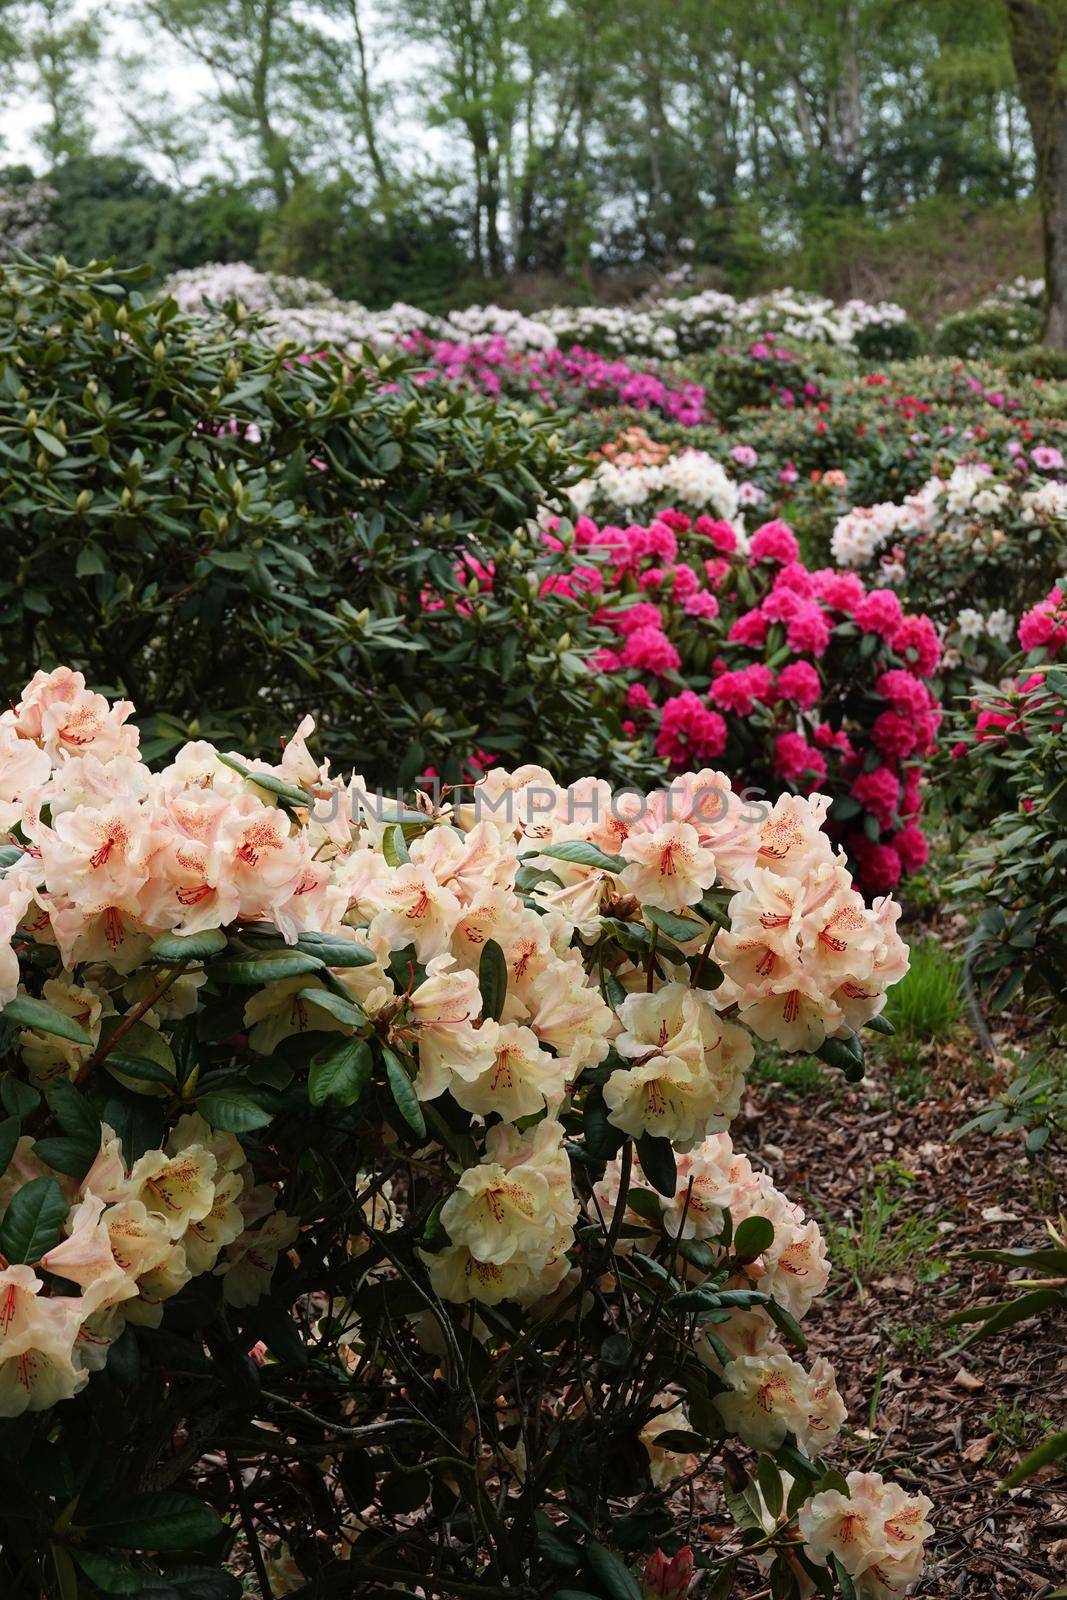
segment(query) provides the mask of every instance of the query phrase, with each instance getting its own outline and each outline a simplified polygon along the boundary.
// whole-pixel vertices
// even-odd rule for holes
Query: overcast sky
[[[138,149],[122,113],[124,98],[128,96],[119,66],[119,57],[141,57],[145,63],[137,99],[138,107],[185,113],[211,92],[212,73],[156,32],[150,33],[136,17],[135,7],[122,0],[79,0],[76,9],[108,18],[103,56],[91,73],[87,96],[96,133],[93,146],[101,153],[125,152],[136,155],[161,177],[173,176],[165,159]],[[26,91],[7,98],[0,119],[0,164],[27,163],[40,171],[47,164],[34,144],[34,133],[46,121],[46,106]],[[373,5],[363,4],[361,13],[374,68],[375,83],[409,84],[423,53],[413,47],[388,50],[386,33],[376,22]],[[395,147],[398,133],[414,154],[423,151],[439,152],[448,141],[440,131],[427,129],[400,92],[389,126]],[[209,172],[231,169],[224,147],[208,139],[202,162],[182,172],[185,180],[194,180]]]

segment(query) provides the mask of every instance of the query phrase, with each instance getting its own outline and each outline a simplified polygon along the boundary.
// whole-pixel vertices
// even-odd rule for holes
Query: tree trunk
[[[384,204],[390,203],[391,187],[385,163],[378,146],[367,57],[359,10],[359,0],[350,0],[350,13],[352,18],[357,54],[358,82],[358,113],[368,156],[378,185],[380,201]]]
[[[1042,215],[1045,267],[1045,312],[1044,343],[1058,349],[1067,349],[1067,93],[1059,62],[1067,44],[1067,0],[1004,0],[1008,20],[1012,59],[1035,146],[1037,191]]]

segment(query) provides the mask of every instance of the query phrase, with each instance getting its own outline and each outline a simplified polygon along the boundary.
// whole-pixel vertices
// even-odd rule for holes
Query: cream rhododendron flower
[[[664,789],[615,795],[601,778],[562,787],[543,768],[492,769],[476,784],[419,793],[409,808],[316,761],[308,716],[272,763],[189,742],[156,773],[140,758],[130,705],[112,705],[66,668],[39,674],[0,722],[0,819],[13,836],[0,869],[0,998],[25,997],[12,1022],[5,1104],[31,1081],[46,1089],[0,1174],[0,1223],[12,1239],[11,1210],[29,1183],[49,1228],[37,1262],[0,1264],[0,1417],[55,1406],[79,1393],[127,1327],[188,1329],[169,1302],[206,1273],[230,1309],[268,1303],[356,1376],[369,1359],[392,1386],[392,1335],[433,1364],[405,1371],[400,1384],[454,1384],[457,1338],[489,1373],[521,1326],[582,1341],[594,1325],[622,1332],[645,1313],[632,1285],[669,1269],[684,1284],[733,1290],[740,1303],[693,1319],[665,1295],[651,1312],[693,1345],[673,1350],[680,1367],[699,1359],[720,1420],[753,1449],[775,1450],[789,1433],[807,1454],[822,1454],[840,1428],[845,1410],[826,1360],[804,1367],[785,1350],[786,1333],[825,1289],[829,1270],[821,1231],[729,1139],[757,1036],[804,1052],[863,1028],[908,966],[892,900],[866,905],[824,828],[828,801],[819,795],[752,804],[719,772],[688,773]],[[899,1594],[919,1571],[928,1503],[868,1474],[800,1509],[801,1533],[814,1560],[840,1552],[862,1599]],[[644,1392],[634,1414],[657,1486],[695,1463],[660,1442],[689,1423],[677,1394]],[[525,1403],[502,1369],[491,1457],[526,1475]],[[592,1402],[587,1383],[561,1390],[551,1376],[544,1400],[548,1425],[567,1424]],[[279,1353],[240,1315],[214,1322],[209,1339],[234,1337],[262,1364]],[[755,1216],[771,1224],[758,1255],[736,1247],[738,1228]],[[129,1070],[139,1053],[167,1065],[165,1086]],[[254,1128],[246,1142],[212,1121]]]
[[[647,1135],[667,1138],[683,1149],[690,1147],[707,1132],[717,1120],[724,1126],[732,1113],[723,1105],[719,1087],[703,1065],[693,1066],[679,1057],[655,1055],[630,1070],[613,1072],[606,1081],[603,1092],[610,1122],[635,1139]]]
[[[646,905],[671,912],[680,912],[698,901],[716,880],[716,859],[714,853],[703,845],[696,829],[687,822],[667,822],[653,829],[633,829],[622,843],[619,853],[629,863],[620,876],[624,888]]]
[[[519,1166],[508,1172],[496,1162],[465,1170],[461,1176],[456,1190],[444,1204],[440,1220],[454,1243],[464,1245],[476,1259],[496,1265],[503,1265],[513,1258],[535,1252],[540,1246],[551,1216],[547,1180],[536,1169]]]
[[[48,780],[52,767],[49,755],[30,739],[20,738],[12,724],[0,722],[0,827],[5,833],[17,823],[22,814],[25,797]]]
[[[324,1032],[348,1031],[348,1025],[314,1002],[308,995],[325,988],[312,974],[268,983],[245,1003],[243,1019],[252,1049],[265,1056],[272,1055],[281,1041],[293,1035],[311,1031]]]
[[[8,1004],[18,992],[20,977],[18,958],[12,946],[12,941],[19,924],[27,912],[34,897],[33,884],[10,872],[0,883],[0,1006]]]
[[[485,1025],[483,1030],[492,1042],[494,1064],[469,1078],[466,1063],[453,1064],[451,1089],[454,1099],[464,1109],[483,1116],[495,1113],[508,1123],[549,1108],[550,1114],[558,1105],[565,1091],[565,1077],[559,1062],[541,1047],[532,1029],[511,1023],[499,1026],[494,1023]]]
[[[867,1600],[879,1600],[904,1594],[921,1570],[923,1544],[932,1531],[926,1515],[933,1505],[925,1495],[908,1495],[897,1485],[885,1481],[880,1474],[854,1471],[847,1475],[848,1494],[834,1489],[817,1494],[799,1510],[798,1526],[812,1559],[822,1562],[834,1555],[855,1582],[857,1593]]]
[[[48,1271],[79,1285],[82,1290],[81,1304],[85,1315],[128,1299],[137,1293],[137,1286],[127,1269],[115,1256],[110,1233],[102,1218],[104,1203],[98,1196],[89,1195],[70,1213],[66,1223],[68,1237],[41,1259]]]
[[[481,997],[475,972],[456,970],[453,956],[441,953],[428,963],[425,980],[414,988],[407,1003],[406,1015],[394,1025],[394,1035],[400,1043],[417,1042],[420,1069],[415,1083],[416,1092],[423,1100],[432,1100],[449,1088],[454,1073],[471,1082],[495,1065],[496,1025],[478,1025],[481,1009]]]
[[[0,721],[14,728],[20,737],[37,743],[57,762],[62,756],[82,754],[89,749],[102,758],[135,754],[138,746],[138,730],[125,725],[135,709],[131,702],[119,701],[110,704],[103,695],[87,690],[84,674],[65,667],[59,667],[48,673],[38,671],[14,707],[2,715]]]
[[[280,1211],[274,1211],[258,1228],[246,1231],[230,1246],[214,1270],[223,1276],[223,1293],[227,1303],[236,1307],[254,1306],[268,1289],[280,1253],[294,1245],[299,1233],[299,1222]]]
[[[389,949],[401,949],[410,945],[414,947],[418,961],[425,965],[447,952],[462,906],[457,894],[439,883],[430,867],[411,861],[394,870],[384,884],[380,898],[381,907],[373,918],[370,929],[371,939],[384,942]]]
[[[736,1357],[723,1367],[722,1376],[729,1389],[712,1400],[724,1423],[755,1449],[775,1450],[784,1440],[787,1433],[793,1433],[802,1449],[818,1453],[837,1436],[845,1411],[835,1387],[832,1371],[824,1361],[817,1362],[810,1373],[780,1350],[769,1345],[756,1354]]]
[[[32,1083],[40,1090],[57,1077],[75,1077],[79,1068],[90,1055],[99,1041],[102,1016],[115,1010],[109,997],[85,982],[78,984],[61,977],[47,979],[42,986],[42,999],[62,1014],[68,1016],[89,1034],[92,1043],[85,1047],[55,1034],[33,1029],[23,1030],[19,1037],[20,1050]]]
[[[698,1457],[689,1452],[679,1452],[666,1449],[658,1443],[659,1436],[675,1431],[690,1432],[690,1422],[685,1407],[672,1395],[664,1393],[656,1396],[656,1404],[665,1408],[645,1422],[639,1437],[648,1454],[650,1476],[655,1487],[661,1490],[677,1478],[693,1471],[698,1466]]]
[[[214,1204],[214,1181],[217,1164],[214,1155],[206,1148],[190,1145],[172,1157],[159,1150],[146,1152],[135,1164],[128,1179],[127,1192],[131,1199],[141,1201],[149,1211],[163,1218],[172,1239],[179,1239],[190,1224],[206,1217]]]

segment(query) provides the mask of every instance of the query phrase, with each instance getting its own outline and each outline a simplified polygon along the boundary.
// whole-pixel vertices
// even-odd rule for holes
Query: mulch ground
[[[1051,1426],[1064,1427],[1067,1416],[1067,1328],[1062,1320],[1034,1319],[956,1354],[960,1336],[939,1326],[954,1311],[983,1300],[1005,1298],[1004,1269],[958,1260],[958,1250],[1048,1243],[1043,1221],[1067,1204],[1067,1163],[1061,1150],[1028,1165],[1019,1134],[995,1140],[979,1133],[953,1145],[949,1137],[989,1096],[967,1081],[966,1051],[950,1049],[934,1064],[931,1087],[919,1104],[896,1104],[884,1070],[857,1091],[831,1079],[827,1093],[790,1098],[769,1084],[750,1099],[734,1131],[741,1146],[759,1156],[781,1188],[833,1224],[850,1217],[855,1226],[878,1179],[899,1203],[889,1226],[919,1241],[892,1270],[874,1271],[860,1283],[838,1271],[807,1321],[812,1353],[832,1359],[849,1412],[849,1430],[834,1451],[852,1468],[874,1469],[930,1494],[936,1531],[926,1575],[915,1592],[925,1598],[996,1596],[1000,1600],[1039,1600],[1067,1582],[1067,1477],[1050,1469],[1015,1491],[998,1492],[999,1481]],[[754,1569],[737,1587],[738,1600],[756,1600],[771,1593]]]

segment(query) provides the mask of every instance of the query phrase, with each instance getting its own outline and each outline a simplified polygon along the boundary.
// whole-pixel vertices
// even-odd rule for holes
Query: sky
[[[161,179],[173,178],[175,174],[164,156],[140,148],[122,111],[129,102],[129,91],[124,82],[119,58],[140,58],[138,107],[186,113],[212,92],[211,70],[144,25],[130,0],[76,0],[74,14],[106,16],[107,24],[103,56],[91,75],[88,91],[92,126],[97,130],[93,146],[100,154],[121,151],[139,158]],[[372,4],[362,4],[361,14],[373,65],[373,82],[397,85],[396,113],[390,120],[394,145],[398,136],[414,153],[439,153],[448,140],[437,130],[427,129],[412,105],[405,108],[403,86],[410,83],[421,54],[415,47],[383,49],[387,34]],[[48,164],[34,144],[34,135],[47,118],[45,104],[25,91],[6,97],[0,117],[0,165],[24,163],[39,171]],[[208,140],[202,159],[182,168],[183,182],[194,182],[210,173],[234,169],[223,146],[212,149]]]

